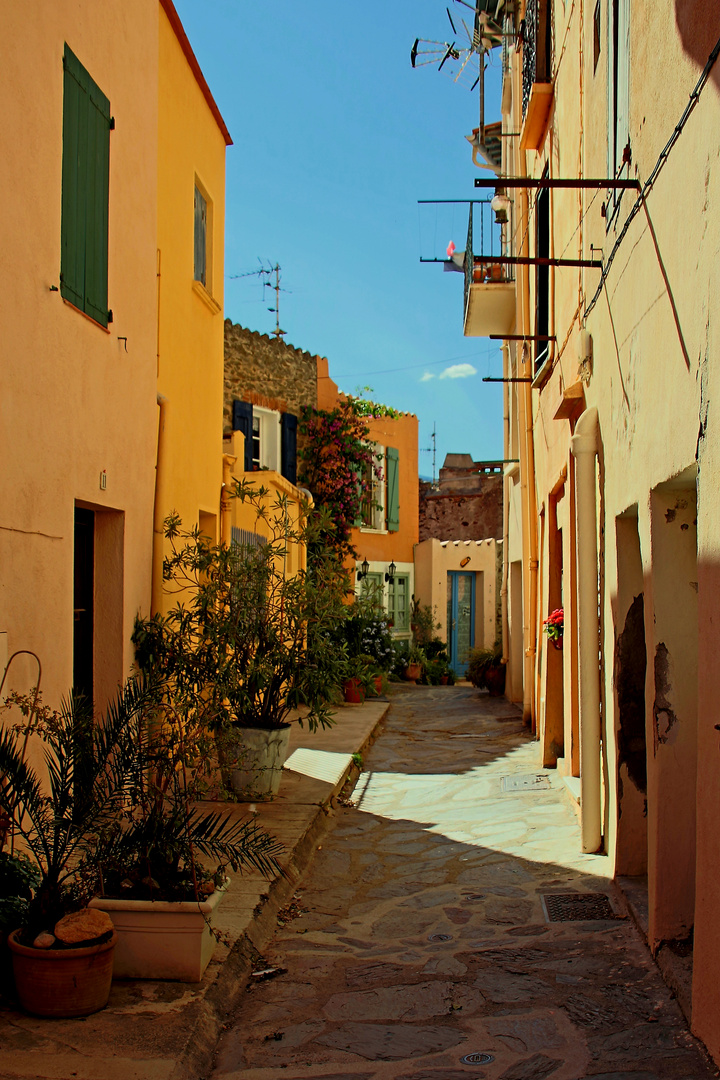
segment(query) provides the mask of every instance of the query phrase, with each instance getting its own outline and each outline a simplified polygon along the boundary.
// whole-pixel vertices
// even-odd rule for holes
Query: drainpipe
[[[163,549],[164,537],[163,524],[166,501],[165,496],[167,439],[165,433],[168,420],[168,399],[158,393],[157,402],[159,409],[155,491],[153,522],[153,550],[151,596],[151,610],[153,615],[160,613],[162,605],[163,563]]]
[[[534,460],[532,389],[530,383],[521,383],[519,395],[519,423],[521,446],[521,488],[523,507],[523,632],[524,659],[523,680],[523,718],[535,731],[535,677],[536,655],[538,551],[537,536],[537,511]],[[519,268],[520,323],[524,334],[531,334],[529,267],[525,265]],[[529,205],[528,190],[523,187],[520,191],[520,228],[522,232],[520,254],[525,257],[529,256]],[[524,377],[532,377],[532,359],[527,344],[523,343],[521,357],[523,361],[518,373]],[[521,164],[519,173],[524,176],[526,171]]]
[[[595,460],[598,448],[598,413],[596,407],[590,407],[580,416],[569,444],[575,460],[576,491],[577,597],[578,601],[579,703],[581,806],[582,849],[584,853],[597,853],[602,847],[601,818],[600,687],[598,598],[598,564],[596,474]]]
[[[222,484],[220,502],[221,532],[221,542],[224,547],[229,547],[232,539],[232,523],[230,490],[232,485],[231,471],[237,460],[236,456],[224,454],[222,472],[223,479]]]
[[[511,482],[505,465],[503,471],[503,547],[502,554],[503,566],[501,590],[502,650],[502,662],[507,665],[510,657],[510,643],[508,601],[509,557],[509,522]],[[511,428],[510,421],[510,384],[506,382],[503,386],[503,402],[504,406],[503,421],[505,458],[510,458],[512,449],[510,441]],[[510,348],[508,342],[503,342],[503,375],[506,379],[511,375]],[[506,683],[506,690],[510,692],[510,686]]]

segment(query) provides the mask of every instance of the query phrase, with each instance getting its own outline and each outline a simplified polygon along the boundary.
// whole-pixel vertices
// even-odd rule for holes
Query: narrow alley
[[[219,1045],[212,1080],[367,1080],[396,1077],[406,1080],[530,1080],[549,1077],[558,1080],[701,1080],[717,1076],[686,1024],[607,874],[607,858],[581,855],[577,819],[557,774],[538,768],[538,744],[530,740],[515,707],[461,685],[454,688],[415,688],[399,691],[352,795],[341,807],[294,898],[279,918],[277,936],[257,962],[246,992]]]

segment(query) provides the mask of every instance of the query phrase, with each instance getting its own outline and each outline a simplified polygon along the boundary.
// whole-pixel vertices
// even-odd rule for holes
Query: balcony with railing
[[[508,220],[498,226],[490,200],[470,202],[467,240],[464,259],[465,284],[464,293],[464,336],[504,335],[514,332],[516,303],[515,294],[514,267],[502,260],[508,253],[507,237],[512,236],[512,205],[510,201],[504,213]],[[479,239],[479,254],[475,254],[473,245]]]
[[[539,150],[542,146],[549,123],[553,100],[552,63],[552,0],[527,0],[524,23],[522,29],[523,68],[522,73],[522,107],[523,121],[519,147],[523,150]]]

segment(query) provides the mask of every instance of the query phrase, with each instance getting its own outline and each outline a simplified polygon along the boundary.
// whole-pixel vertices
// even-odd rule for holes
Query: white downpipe
[[[595,460],[598,448],[598,413],[596,407],[590,407],[580,416],[571,439],[571,451],[575,459],[578,623],[579,646],[579,713],[582,846],[583,853],[595,853],[601,848],[600,685],[598,599],[598,558],[597,535],[596,474]]]

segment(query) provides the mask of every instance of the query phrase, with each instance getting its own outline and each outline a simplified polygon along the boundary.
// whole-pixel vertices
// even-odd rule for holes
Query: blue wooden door
[[[450,665],[458,676],[466,676],[470,651],[474,645],[475,601],[475,573],[450,571],[447,580],[447,630],[449,661]]]

